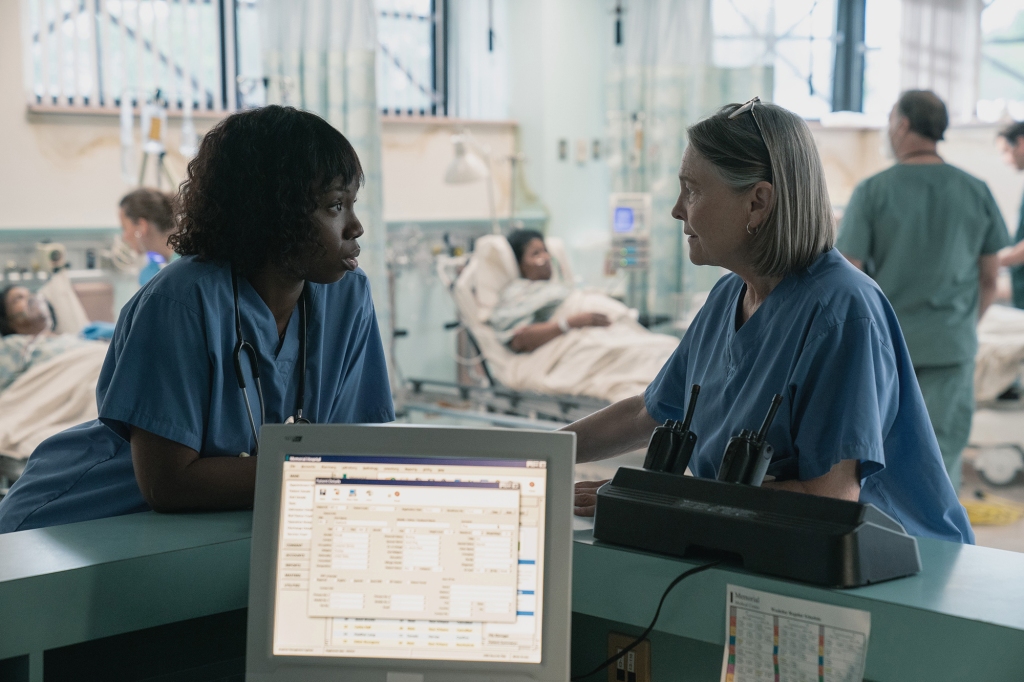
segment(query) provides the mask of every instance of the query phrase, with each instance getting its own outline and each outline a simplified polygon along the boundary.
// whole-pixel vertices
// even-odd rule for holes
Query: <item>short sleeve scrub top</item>
[[[133,426],[197,450],[201,456],[237,456],[254,448],[248,415],[234,369],[233,351],[236,342],[231,271],[226,263],[186,257],[168,265],[133,297],[121,314],[96,387],[99,419],[73,427],[44,441],[31,456],[23,474],[0,504],[0,533],[64,524],[149,510],[135,480],[128,437]],[[304,415],[315,423],[382,423],[395,419],[383,349],[366,274],[357,269],[331,285],[308,283]],[[295,412],[299,380],[299,314],[293,313],[281,340],[272,313],[246,279],[239,276],[239,308],[244,338],[256,347],[268,423],[281,423]],[[259,428],[258,401],[254,381],[247,381],[247,392]]]
[[[785,398],[766,438],[776,452],[767,472],[777,480],[810,480],[826,474],[841,460],[854,459],[860,461],[861,503],[871,503],[903,525],[909,534],[965,543],[975,541],[971,526],[948,478],[895,313],[877,285],[833,249],[819,256],[808,268],[785,277],[744,325],[737,328],[737,312],[745,292],[745,283],[733,273],[720,279],[678,347],[644,395],[647,412],[657,421],[683,418],[691,385],[700,384],[701,390],[691,428],[699,439],[689,467],[696,477],[716,478],[728,439],[743,429],[758,430],[776,393]]]

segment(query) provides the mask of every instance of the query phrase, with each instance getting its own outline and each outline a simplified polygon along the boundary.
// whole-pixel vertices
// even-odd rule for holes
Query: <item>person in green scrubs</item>
[[[969,436],[974,407],[973,375],[977,343],[976,322],[995,298],[1000,249],[1008,245],[1008,232],[991,192],[984,182],[942,161],[935,144],[942,139],[949,120],[944,103],[931,91],[904,91],[889,117],[888,137],[898,163],[858,184],[843,216],[836,246],[852,263],[874,278],[890,301],[902,327],[935,434],[954,489],[960,489],[962,453]]]
[[[1002,250],[1000,254],[1000,265],[1010,268],[1012,287],[1012,299],[1015,307],[1024,309],[1024,201],[1022,201],[1019,217],[1018,227],[1014,239],[1015,244]],[[1016,122],[1000,132],[1000,136],[1003,146],[1004,155],[1008,163],[1018,170],[1024,170],[1024,122]]]

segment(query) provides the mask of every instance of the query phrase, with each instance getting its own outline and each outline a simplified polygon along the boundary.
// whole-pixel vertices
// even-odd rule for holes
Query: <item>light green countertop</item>
[[[251,513],[160,515],[152,512],[59,527],[0,535],[0,659],[30,654],[33,680],[41,679],[42,650],[158,625],[243,608],[247,605]],[[922,539],[919,543],[924,570],[917,576],[852,590],[834,590],[748,573],[739,568],[721,567],[693,576],[679,585],[667,599],[657,629],[665,633],[719,646],[724,643],[726,585],[730,583],[783,595],[871,611],[872,623],[866,675],[869,680],[1024,680],[1024,554]],[[577,613],[638,627],[647,626],[666,584],[694,563],[596,543],[586,522],[577,520],[574,551],[573,610]]]
[[[724,647],[726,584],[733,584],[782,595],[869,611],[873,615],[865,678],[872,680],[1024,680],[1024,554],[918,538],[923,570],[919,575],[869,586],[844,590],[831,589],[750,573],[735,567],[721,567],[693,576],[678,585],[666,600],[656,630]],[[663,591],[676,576],[700,562],[684,561],[595,542],[588,523],[576,520],[572,611],[638,626],[648,625]]]

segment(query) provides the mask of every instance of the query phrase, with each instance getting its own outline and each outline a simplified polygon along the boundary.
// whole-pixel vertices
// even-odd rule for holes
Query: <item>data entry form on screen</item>
[[[274,622],[274,655],[293,655],[540,663],[541,657],[542,592],[546,469],[543,461],[361,456],[289,456],[284,463]]]

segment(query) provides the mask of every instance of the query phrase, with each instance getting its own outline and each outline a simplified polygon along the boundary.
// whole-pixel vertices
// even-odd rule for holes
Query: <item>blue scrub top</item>
[[[871,503],[898,521],[913,535],[973,544],[974,534],[949,480],[895,313],[877,285],[833,249],[819,257],[810,267],[785,277],[744,325],[736,330],[737,312],[746,286],[736,274],[725,275],[716,285],[675,352],[645,392],[646,409],[655,420],[682,419],[693,383],[702,386],[691,428],[699,439],[689,467],[695,476],[715,479],[728,441],[742,429],[759,430],[775,393],[785,397],[767,437],[775,452],[767,473],[779,480],[810,480],[824,475],[842,459],[859,459],[862,482],[860,502]]]
[[[149,510],[137,487],[127,438],[132,425],[197,450],[201,456],[237,456],[254,446],[245,406],[234,370],[233,351],[236,342],[230,269],[225,263],[185,257],[167,266],[132,298],[121,314],[97,384],[98,420],[79,425],[43,441],[30,458],[24,473],[0,504],[0,533],[50,526]],[[309,284],[305,416],[315,423],[382,423],[395,419],[384,354],[366,274],[357,269],[331,285]],[[281,423],[295,411],[298,382],[299,314],[292,314],[283,341],[279,341],[274,315],[245,278],[239,277],[239,306],[244,337],[257,349],[268,423]],[[246,372],[247,385],[256,423],[260,426],[255,383]]]

